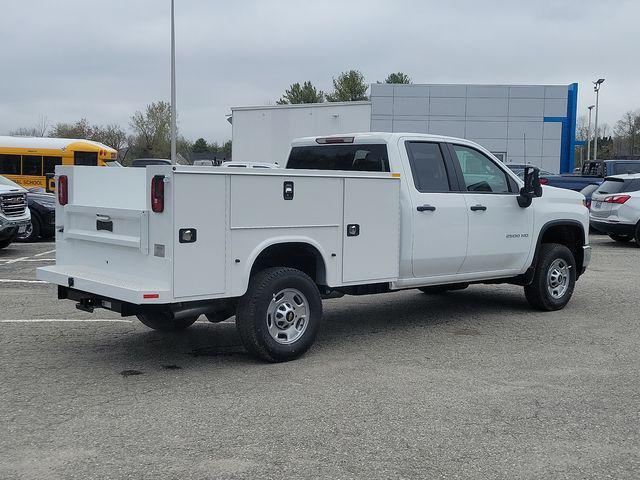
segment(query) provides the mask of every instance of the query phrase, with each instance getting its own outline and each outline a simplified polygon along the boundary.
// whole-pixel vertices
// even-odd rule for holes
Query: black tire
[[[291,268],[278,267],[266,269],[255,274],[250,280],[247,291],[244,296],[240,298],[236,314],[236,326],[243,344],[250,354],[268,362],[282,362],[292,360],[301,356],[311,347],[319,330],[322,316],[322,300],[317,286],[309,276],[298,270]],[[307,302],[308,306],[304,320],[307,324],[301,331],[300,337],[287,344],[279,343],[269,332],[268,322],[274,322],[267,314],[272,301],[276,301],[276,295],[286,289],[294,289],[303,294]]]
[[[38,240],[40,236],[41,232],[41,225],[40,221],[36,215],[32,214],[31,223],[27,230],[24,234],[20,234],[16,236],[16,241],[25,243],[34,242]]]
[[[160,309],[142,313],[137,315],[137,317],[143,324],[152,329],[163,332],[175,332],[184,330],[193,324],[198,318],[198,316],[189,317],[180,319],[173,319],[173,316],[166,309]]]
[[[442,285],[421,287],[417,289],[426,294],[433,295],[443,294],[450,291],[461,290],[466,289],[470,284],[465,283],[463,284],[458,284]]]
[[[15,238],[16,237],[9,237],[9,238],[2,240],[0,240],[0,249],[3,249],[7,247],[12,243],[14,242]]]
[[[576,279],[576,263],[572,252],[565,245],[551,243],[541,245],[533,280],[530,285],[525,285],[524,289],[526,298],[529,304],[534,308],[545,311],[553,311],[563,309],[569,301],[573,293]],[[568,275],[563,276],[566,280],[566,288],[562,294],[556,298],[548,289],[553,289],[549,280],[551,266],[557,261],[564,262],[568,268]]]
[[[636,246],[640,247],[640,221],[639,221],[636,226],[634,238],[636,243]]]
[[[629,242],[633,239],[633,235],[619,234],[609,234],[609,237],[615,241],[618,242],[624,243]]]

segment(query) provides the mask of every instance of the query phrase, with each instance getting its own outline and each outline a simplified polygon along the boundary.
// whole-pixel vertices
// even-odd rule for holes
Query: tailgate
[[[64,286],[73,286],[77,289],[134,303],[172,301],[172,214],[169,200],[165,199],[165,213],[154,213],[149,211],[151,177],[161,170],[170,176],[170,167],[140,168],[74,167],[61,166],[56,168],[56,175],[67,175],[68,193],[68,205],[56,205],[56,265],[39,269],[37,277]]]

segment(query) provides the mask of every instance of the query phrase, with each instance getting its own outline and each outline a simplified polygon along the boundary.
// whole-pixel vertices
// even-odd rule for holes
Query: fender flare
[[[545,233],[552,227],[561,226],[578,227],[582,234],[581,242],[584,246],[586,238],[583,224],[577,220],[571,219],[561,219],[557,220],[553,220],[546,222],[540,229],[536,241],[534,255],[531,263],[524,274],[525,284],[529,284],[533,280],[533,276],[538,259],[541,246],[541,241]],[[578,278],[581,273],[578,267],[577,276]],[[576,259],[577,261],[581,259]]]

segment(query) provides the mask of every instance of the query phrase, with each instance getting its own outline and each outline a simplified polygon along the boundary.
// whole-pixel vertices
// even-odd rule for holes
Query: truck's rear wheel
[[[530,284],[524,287],[526,299],[532,307],[540,310],[549,311],[562,309],[569,301],[573,293],[576,279],[576,263],[572,252],[565,245],[550,243],[541,246],[533,280]]]
[[[192,325],[198,318],[198,316],[194,316],[178,319],[174,319],[169,311],[162,309],[138,314],[137,317],[143,324],[152,329],[164,332],[182,331]]]
[[[251,278],[246,294],[240,299],[236,314],[236,326],[245,348],[253,355],[269,362],[280,362],[294,359],[305,353],[311,346],[318,332],[322,315],[322,301],[317,287],[311,278],[301,271],[291,268],[269,268],[258,273]]]

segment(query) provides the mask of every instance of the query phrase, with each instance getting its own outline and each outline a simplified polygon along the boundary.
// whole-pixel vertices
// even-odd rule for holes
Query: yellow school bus
[[[79,139],[32,137],[0,136],[0,175],[7,177],[25,188],[41,187],[51,192],[55,188],[53,178],[56,165],[70,165],[103,166],[106,161],[117,160],[117,150],[97,142]]]

